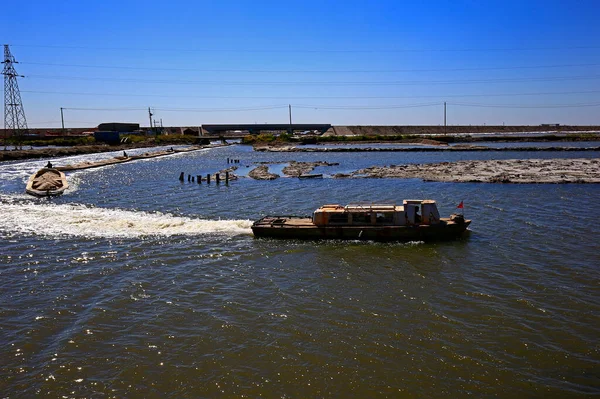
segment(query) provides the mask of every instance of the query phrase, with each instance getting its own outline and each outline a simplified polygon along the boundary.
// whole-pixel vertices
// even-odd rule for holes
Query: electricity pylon
[[[18,77],[24,77],[17,74],[13,64],[17,62],[10,52],[9,45],[4,45],[4,66],[2,74],[4,75],[4,123],[5,135],[11,133],[21,148],[23,135],[28,129],[27,124],[17,80]],[[6,136],[5,137],[5,150],[6,148]]]

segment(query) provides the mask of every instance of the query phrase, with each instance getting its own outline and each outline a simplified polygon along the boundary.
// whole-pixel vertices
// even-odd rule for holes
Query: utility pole
[[[11,53],[8,45],[4,45],[4,59],[2,62],[4,66],[2,74],[4,75],[4,125],[5,133],[11,130],[13,135],[19,144],[20,149],[22,146],[21,140],[23,135],[28,129],[27,124],[17,80],[18,77],[25,77],[17,74],[13,64],[17,63],[14,57]],[[6,150],[6,136],[4,139],[5,148]]]
[[[447,132],[446,115],[446,102],[444,102],[444,133],[446,136]]]
[[[291,104],[289,104],[289,119],[290,131],[290,135],[294,134],[293,133],[292,124],[292,117]]]
[[[148,107],[149,118],[150,126],[149,132],[151,133],[153,130],[152,118],[153,114],[152,115],[151,109],[152,108]]]
[[[61,115],[62,131],[62,135],[64,136],[65,131],[64,120],[63,111],[63,107],[60,108]]]

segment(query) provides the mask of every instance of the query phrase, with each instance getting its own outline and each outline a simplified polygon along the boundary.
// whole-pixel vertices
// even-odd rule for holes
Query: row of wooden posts
[[[240,163],[240,160],[238,159],[233,159],[227,158],[227,164],[232,163]]]
[[[199,185],[202,181],[203,180],[201,175],[193,176],[188,174],[187,179],[188,182],[193,182],[197,181]],[[216,173],[215,176],[215,181],[218,185],[221,181],[221,178],[220,173]],[[181,171],[179,178],[180,182],[184,182],[185,178],[185,173]],[[227,170],[225,173],[225,183],[228,184],[229,182],[229,173]],[[204,179],[209,185],[211,182],[211,175],[207,174],[205,179]]]

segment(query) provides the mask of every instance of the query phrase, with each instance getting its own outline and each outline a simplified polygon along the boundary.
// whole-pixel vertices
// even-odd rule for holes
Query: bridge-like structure
[[[331,124],[211,124],[207,125],[205,124],[201,126],[203,136],[207,135],[212,136],[225,136],[229,137],[236,136],[242,137],[250,134],[255,135],[270,132],[286,132],[292,134],[296,132],[316,132],[320,134],[324,133],[331,128]]]

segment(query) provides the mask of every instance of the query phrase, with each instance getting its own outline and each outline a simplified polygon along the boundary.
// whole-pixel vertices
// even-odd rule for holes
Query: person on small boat
[[[126,157],[127,157],[127,154],[124,150],[123,152],[123,156]]]
[[[51,162],[49,160],[46,166],[46,168],[52,168],[53,167]]]

